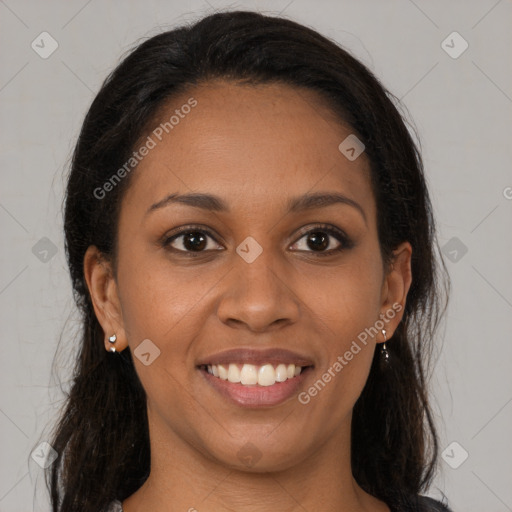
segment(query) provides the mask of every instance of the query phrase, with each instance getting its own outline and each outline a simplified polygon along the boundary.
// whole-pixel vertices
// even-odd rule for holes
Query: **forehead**
[[[374,209],[369,176],[369,163],[364,153],[354,161],[348,160],[339,150],[340,143],[353,133],[350,126],[341,122],[319,95],[313,91],[281,84],[244,85],[223,81],[215,81],[191,88],[162,107],[156,120],[141,140],[145,142],[148,135],[155,145],[140,162],[131,177],[131,183],[124,201],[146,208],[171,193],[207,192],[224,197],[234,209],[273,204],[282,205],[291,197],[320,190],[341,192],[364,204],[371,217]],[[195,105],[190,109],[183,105]]]

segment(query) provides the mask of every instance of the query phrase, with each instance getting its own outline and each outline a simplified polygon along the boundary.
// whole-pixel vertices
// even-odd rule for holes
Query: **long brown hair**
[[[114,261],[120,201],[131,180],[127,175],[103,200],[95,193],[129,158],[136,145],[165,102],[191,85],[216,77],[252,83],[279,82],[318,91],[344,123],[349,124],[364,144],[371,166],[371,179],[377,205],[379,243],[385,260],[403,240],[412,244],[412,282],[402,321],[388,344],[391,364],[386,368],[380,367],[380,351],[376,350],[369,378],[354,408],[352,428],[352,472],[359,485],[369,493],[389,503],[396,491],[415,495],[428,488],[435,473],[439,446],[427,389],[435,331],[445,307],[449,281],[438,254],[434,221],[420,153],[400,112],[397,99],[383,87],[371,72],[340,46],[311,29],[287,19],[242,10],[212,14],[192,24],[153,36],[132,50],[103,83],[86,116],[73,155],[65,199],[65,223],[66,251],[76,303],[81,314],[82,328],[78,339],[65,339],[66,343],[79,343],[72,384],[50,443],[59,456],[45,473],[54,512],[100,512],[114,499],[124,500],[141,486],[150,473],[150,451],[145,392],[137,375],[129,348],[115,355],[104,350],[105,335],[95,315],[84,278],[83,263],[85,250],[93,244]]]

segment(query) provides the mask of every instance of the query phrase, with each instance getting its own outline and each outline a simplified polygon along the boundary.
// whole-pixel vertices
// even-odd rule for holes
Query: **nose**
[[[256,333],[276,329],[297,322],[300,314],[300,300],[294,292],[290,277],[291,271],[283,265],[278,265],[272,260],[270,251],[264,251],[253,263],[248,263],[240,257],[235,263],[235,267],[228,277],[225,290],[218,305],[217,314],[220,320],[231,327],[245,328]]]

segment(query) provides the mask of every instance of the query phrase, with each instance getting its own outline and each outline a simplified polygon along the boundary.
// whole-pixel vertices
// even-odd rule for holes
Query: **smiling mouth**
[[[280,364],[274,365],[269,363],[261,365],[229,363],[231,364],[205,365],[200,365],[198,368],[221,380],[236,384],[240,384],[244,386],[251,386],[266,387],[285,382],[293,379],[301,375],[304,371],[313,366],[300,366],[293,364]]]

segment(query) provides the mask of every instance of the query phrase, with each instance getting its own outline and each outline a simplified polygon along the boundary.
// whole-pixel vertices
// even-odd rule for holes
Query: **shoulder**
[[[452,512],[445,503],[426,496],[417,496],[410,497],[402,501],[397,506],[392,508],[392,512]],[[115,500],[109,504],[106,512],[123,512],[121,501]]]
[[[452,512],[448,507],[447,503],[443,501],[443,502],[434,499],[429,497],[423,496],[419,497],[419,502],[426,512]]]
[[[409,498],[403,503],[402,508],[397,510],[397,512],[452,512],[445,501],[439,501],[430,497],[417,495]]]
[[[120,501],[116,500],[113,500],[108,506],[105,512],[123,512],[122,505]]]
[[[426,496],[416,495],[405,495],[401,493],[396,493],[390,503],[388,502],[391,512],[453,512],[448,506],[446,498],[445,496],[442,502]]]

